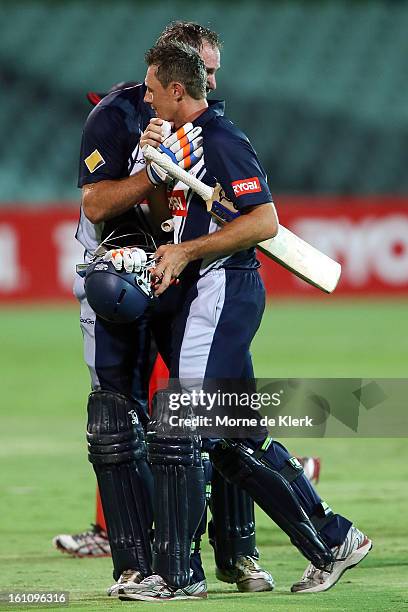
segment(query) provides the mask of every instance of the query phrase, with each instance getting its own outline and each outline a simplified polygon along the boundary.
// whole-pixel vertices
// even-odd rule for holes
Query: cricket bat
[[[333,293],[339,281],[341,272],[341,265],[280,224],[277,235],[258,244],[257,248],[267,256],[290,271],[303,280],[327,293]],[[226,197],[219,184],[214,188],[207,185],[171,161],[169,157],[150,145],[146,145],[143,149],[144,156],[147,160],[155,162],[171,176],[180,181],[197,193],[205,202],[209,213],[220,223],[228,222],[240,214]]]

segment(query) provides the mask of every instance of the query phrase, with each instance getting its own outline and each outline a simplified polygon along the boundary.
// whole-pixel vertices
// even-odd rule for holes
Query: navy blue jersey
[[[108,95],[95,107],[89,115],[84,127],[81,146],[78,186],[81,187],[85,184],[93,183],[108,179],[119,179],[130,175],[136,165],[136,171],[141,169],[145,162],[139,151],[139,138],[153,115],[151,107],[143,102],[146,89],[144,85],[140,84]]]
[[[104,180],[115,180],[129,176],[143,169],[146,163],[139,146],[139,138],[154,114],[150,106],[143,102],[146,89],[144,83],[107,95],[89,114],[83,132],[80,155],[78,187]],[[88,252],[93,252],[102,239],[116,229],[116,234],[127,234],[140,228],[151,233],[155,231],[148,219],[148,207],[135,202],[135,207],[123,214],[108,221],[95,225],[87,220],[82,210],[76,237],[84,246]],[[127,243],[122,241],[121,247]]]
[[[212,186],[219,182],[226,195],[238,211],[253,206],[272,202],[272,198],[266,179],[266,175],[247,137],[229,120],[223,116],[224,104],[219,102],[213,104],[193,122],[195,126],[202,126],[204,156],[190,172],[205,183]],[[184,242],[220,230],[219,226],[207,211],[204,200],[186,188],[179,182],[175,186],[169,200],[175,223],[175,242]],[[202,274],[213,268],[255,268],[259,266],[255,253],[255,247],[221,258],[194,262],[187,267],[185,273]]]

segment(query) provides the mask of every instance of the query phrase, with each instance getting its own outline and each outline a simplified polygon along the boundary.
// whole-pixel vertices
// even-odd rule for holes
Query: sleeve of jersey
[[[94,183],[104,180],[111,180],[123,177],[127,162],[126,155],[126,133],[120,113],[115,109],[103,108],[105,109],[96,109],[89,115],[84,127],[82,138],[79,165],[78,188],[90,183]]]
[[[205,147],[205,163],[208,171],[223,188],[228,199],[232,201],[238,210],[251,206],[272,202],[272,196],[266,180],[266,175],[250,143],[244,135],[230,134],[220,134],[214,139],[209,139]]]

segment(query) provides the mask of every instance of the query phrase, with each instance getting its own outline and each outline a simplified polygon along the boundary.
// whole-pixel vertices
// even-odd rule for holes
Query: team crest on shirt
[[[253,193],[260,192],[261,188],[260,183],[258,177],[250,177],[252,178],[243,179],[235,181],[231,183],[235,196],[239,197],[243,195]]]
[[[104,159],[100,153],[96,148],[89,156],[84,159],[84,161],[88,169],[92,174],[94,172],[106,163]]]
[[[176,189],[171,192],[168,199],[169,201],[169,207],[171,211],[173,216],[178,216],[187,217],[187,205],[184,190]]]

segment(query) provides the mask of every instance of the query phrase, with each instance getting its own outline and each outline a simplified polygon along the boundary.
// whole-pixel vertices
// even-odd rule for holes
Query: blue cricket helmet
[[[107,321],[118,323],[129,323],[134,321],[145,313],[153,297],[150,285],[150,275],[147,270],[129,273],[125,271],[117,271],[111,262],[98,261],[88,266],[85,276],[85,291],[88,302],[97,315]]]

